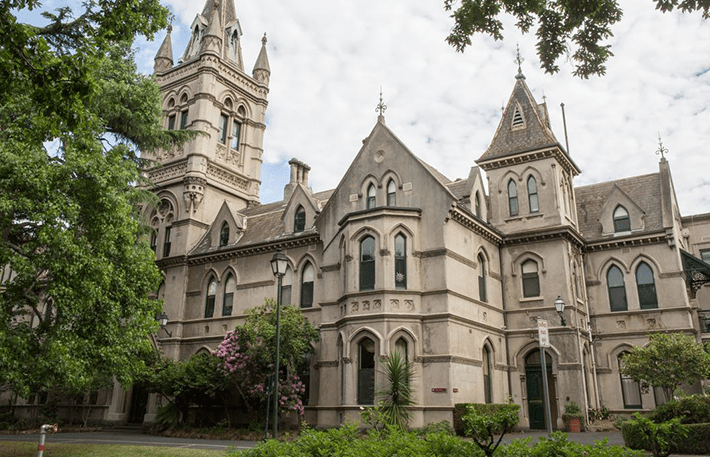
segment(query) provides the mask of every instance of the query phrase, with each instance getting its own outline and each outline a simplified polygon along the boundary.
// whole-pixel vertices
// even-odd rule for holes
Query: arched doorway
[[[525,359],[525,365],[528,409],[529,415],[529,425],[530,429],[546,429],[545,414],[545,407],[543,390],[542,367],[540,353],[540,349],[535,349],[528,354]],[[550,402],[551,418],[553,429],[557,429],[557,411],[556,394],[554,380],[552,374],[552,360],[549,353],[545,353],[547,369],[547,379]]]

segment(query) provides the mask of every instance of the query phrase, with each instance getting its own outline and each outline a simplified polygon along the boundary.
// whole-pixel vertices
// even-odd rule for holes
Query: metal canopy
[[[710,282],[710,264],[707,263],[687,252],[680,249],[683,267],[686,277],[686,281],[694,299],[697,291],[705,284]]]

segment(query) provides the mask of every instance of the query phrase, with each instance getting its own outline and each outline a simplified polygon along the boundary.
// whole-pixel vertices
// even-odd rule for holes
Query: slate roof
[[[523,78],[519,78],[516,82],[512,93],[490,146],[476,162],[483,162],[517,154],[523,152],[558,145],[558,141],[539,112],[545,108],[538,107]],[[513,121],[515,110],[519,105],[525,122],[525,127],[513,128]]]
[[[641,233],[657,231],[663,229],[662,216],[661,196],[660,173],[644,175],[584,186],[575,188],[575,194],[579,227],[582,234],[587,240],[594,240],[602,237],[602,227],[599,221],[601,211],[609,195],[616,185],[631,198],[645,213],[645,220],[644,229]]]
[[[470,189],[468,185],[468,179],[461,179],[449,183],[445,186],[455,195],[457,199],[461,200],[462,198],[470,196]]]

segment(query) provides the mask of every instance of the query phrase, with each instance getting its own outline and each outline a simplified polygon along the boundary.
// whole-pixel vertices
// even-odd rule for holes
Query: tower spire
[[[215,52],[220,55],[222,40],[222,30],[220,18],[220,0],[214,0],[214,6],[209,20],[209,24],[201,44],[201,52],[206,52],[210,51]]]
[[[262,45],[261,49],[254,66],[252,73],[254,78],[258,81],[268,85],[270,77],[270,67],[268,59],[266,46],[267,40],[266,33],[263,34],[262,41]]]
[[[171,39],[172,25],[168,25],[166,36],[157,53],[154,59],[154,73],[161,72],[170,69],[173,65],[173,57]]]

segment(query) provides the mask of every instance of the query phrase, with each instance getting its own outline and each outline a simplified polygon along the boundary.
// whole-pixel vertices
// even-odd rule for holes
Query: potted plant
[[[562,417],[563,422],[567,431],[570,432],[579,432],[583,431],[585,426],[584,422],[585,418],[584,414],[582,414],[579,405],[575,402],[570,402],[565,405],[565,411]]]

